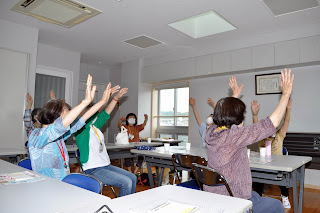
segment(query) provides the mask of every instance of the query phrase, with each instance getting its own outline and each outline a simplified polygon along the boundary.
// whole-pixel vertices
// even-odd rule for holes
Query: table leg
[[[294,213],[297,213],[298,211],[298,197],[297,182],[298,182],[297,179],[297,170],[296,170],[292,172],[293,184],[293,201],[294,209]]]
[[[154,181],[151,167],[151,163],[149,162],[147,162],[148,177],[149,179],[150,187],[153,188],[154,188]]]
[[[158,186],[161,186],[162,184],[164,173],[165,168],[163,167],[162,166],[161,170],[158,183]]]
[[[300,166],[300,187],[299,202],[299,213],[302,213],[303,203],[304,190],[304,186],[305,170],[305,166],[304,164],[301,168]]]

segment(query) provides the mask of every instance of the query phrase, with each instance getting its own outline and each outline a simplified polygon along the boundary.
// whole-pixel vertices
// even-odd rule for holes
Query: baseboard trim
[[[320,190],[320,186],[318,185],[316,185],[304,184],[304,188],[315,189]]]

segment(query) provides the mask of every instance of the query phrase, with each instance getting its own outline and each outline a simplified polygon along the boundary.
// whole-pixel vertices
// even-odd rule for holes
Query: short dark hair
[[[34,116],[36,116],[41,109],[42,108],[34,108],[32,112],[31,113],[32,122],[35,123],[36,123],[36,119],[35,121]]]
[[[135,122],[134,126],[138,125],[137,124],[137,116],[133,113],[129,113],[126,117],[126,125],[129,126],[129,125],[128,121],[127,121],[130,116],[134,116],[135,118]]]
[[[37,118],[40,123],[45,125],[52,124],[56,119],[60,117],[63,110],[67,108],[68,109],[70,110],[71,108],[69,104],[65,103],[65,101],[64,100],[54,99],[56,100],[52,100],[48,101],[39,113]]]
[[[242,123],[245,117],[244,115],[246,111],[246,106],[240,99],[232,97],[228,97],[221,99],[218,101],[214,110],[213,119],[214,123],[219,127],[225,126],[229,129],[233,124],[238,125]]]

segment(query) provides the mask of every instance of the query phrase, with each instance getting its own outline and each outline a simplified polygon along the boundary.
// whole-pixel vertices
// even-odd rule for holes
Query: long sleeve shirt
[[[33,170],[36,172],[53,178],[62,180],[67,174],[67,171],[69,171],[69,158],[67,149],[64,141],[68,138],[75,132],[83,127],[86,124],[82,118],[75,120],[69,127],[64,127],[62,121],[62,117],[60,117],[51,124],[45,128],[39,128],[32,131],[29,137],[29,149],[31,162]],[[67,168],[64,167],[66,163]]]
[[[37,128],[38,128],[32,121],[31,113],[31,109],[27,109],[29,110],[25,110],[24,118],[23,119],[25,127],[25,129],[28,139],[30,135],[30,132]]]
[[[269,117],[255,124],[247,126],[240,127],[236,125],[232,125],[230,129],[224,129],[218,132],[213,131],[218,127],[215,125],[210,127],[207,131],[206,140],[208,152],[208,166],[216,170],[224,176],[228,182],[231,189],[235,197],[246,199],[251,198],[252,184],[252,180],[250,166],[247,154],[247,146],[270,136],[276,132],[276,130]],[[224,195],[228,195],[228,192],[225,186],[204,186],[205,191],[207,191]]]

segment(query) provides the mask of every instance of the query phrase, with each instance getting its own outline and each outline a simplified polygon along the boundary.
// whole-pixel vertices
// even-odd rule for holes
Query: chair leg
[[[116,199],[118,197],[113,187],[114,186],[110,186],[111,189]]]

